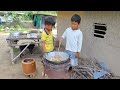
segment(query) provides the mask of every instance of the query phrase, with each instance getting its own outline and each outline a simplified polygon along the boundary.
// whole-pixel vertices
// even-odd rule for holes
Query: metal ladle
[[[58,56],[60,56],[59,50],[61,45],[61,44],[60,42],[58,49]]]

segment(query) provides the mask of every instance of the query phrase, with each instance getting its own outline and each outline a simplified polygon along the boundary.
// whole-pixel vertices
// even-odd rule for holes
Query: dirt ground
[[[7,43],[6,40],[7,36],[8,38],[9,33],[4,33],[0,32],[0,73],[1,73],[0,75],[0,79],[30,79],[29,77],[24,75],[22,69],[22,60],[26,58],[34,58],[36,62],[37,73],[35,77],[33,78],[38,79],[44,79],[42,76],[43,66],[41,62],[40,53],[41,55],[39,48],[36,46],[33,50],[34,53],[32,54],[31,55],[27,49],[24,53],[26,53],[24,57],[23,55],[23,58],[18,58],[16,62],[16,64],[12,64],[11,62],[10,55],[10,48]],[[56,32],[54,29],[53,33],[56,34]]]
[[[29,50],[27,50],[23,53],[26,55],[22,57],[24,58],[18,58],[16,63],[14,64],[12,64],[10,57],[10,48],[7,43],[6,40],[7,36],[8,38],[9,33],[0,33],[0,79],[33,79],[29,77],[24,75],[22,69],[22,60],[24,60],[26,58],[34,58],[36,63],[37,73],[35,77],[33,78],[36,79],[48,79],[47,77],[45,78],[42,77],[43,67],[42,62],[41,64],[41,59],[40,55],[41,57],[41,51],[39,47],[38,49],[37,45],[33,50],[33,54],[31,54],[30,55]],[[120,77],[118,77],[119,78],[120,80]],[[80,60],[79,62],[81,62]]]
[[[0,74],[1,72],[0,77],[0,79],[29,79],[29,77],[28,77],[23,74],[21,61],[25,58],[27,57],[31,58],[30,57],[35,59],[36,63],[37,71],[37,75],[36,73],[35,79],[40,79],[44,78],[42,76],[43,67],[40,61],[40,54],[33,53],[32,55],[30,54],[27,55],[21,59],[21,58],[18,59],[16,63],[17,64],[12,64],[10,58],[10,47],[8,47],[8,45],[6,41],[6,39],[8,36],[8,34],[6,34],[0,33]],[[34,52],[36,48],[37,50],[37,46],[34,50]]]

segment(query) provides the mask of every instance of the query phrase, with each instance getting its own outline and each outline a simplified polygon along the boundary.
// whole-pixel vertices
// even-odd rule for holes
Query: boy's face
[[[52,29],[52,25],[47,25],[45,26],[46,30],[51,31]]]
[[[79,22],[72,21],[71,24],[71,28],[74,30],[78,29],[79,24],[77,23]]]

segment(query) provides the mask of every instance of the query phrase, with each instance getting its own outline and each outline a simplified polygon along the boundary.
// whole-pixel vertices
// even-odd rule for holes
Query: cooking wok
[[[51,63],[57,64],[61,64],[67,62],[69,59],[69,55],[67,53],[59,51],[60,52],[56,51],[52,51],[54,52],[47,53],[43,56],[44,60],[46,60]],[[51,60],[52,56],[53,57],[57,55],[61,56],[59,57],[63,59],[59,61],[59,62],[55,60],[56,61]]]

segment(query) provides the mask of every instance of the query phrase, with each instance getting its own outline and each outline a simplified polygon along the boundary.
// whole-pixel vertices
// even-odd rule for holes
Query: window
[[[106,35],[106,31],[107,29],[106,24],[96,23],[94,23],[94,37],[103,38],[104,38],[105,33]]]

